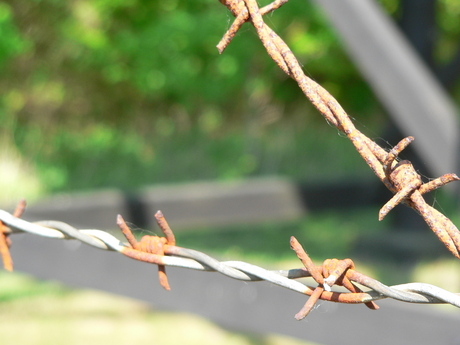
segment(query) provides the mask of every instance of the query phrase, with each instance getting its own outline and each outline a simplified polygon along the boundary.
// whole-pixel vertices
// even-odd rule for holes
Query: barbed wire
[[[394,195],[380,210],[378,219],[382,220],[397,204],[403,203],[412,208],[420,214],[430,228],[444,245],[456,258],[460,258],[460,232],[450,219],[426,203],[422,195],[430,192],[450,182],[460,180],[458,176],[451,173],[424,183],[410,161],[406,160],[399,161],[398,156],[414,139],[410,136],[403,139],[388,152],[358,130],[346,112],[329,92],[306,75],[303,71],[301,66],[288,46],[263,20],[263,15],[278,9],[289,0],[276,0],[260,9],[256,0],[219,0],[236,18],[217,46],[220,53],[224,51],[244,23],[249,21],[254,27],[258,36],[270,57],[288,76],[295,80],[304,94],[316,109],[321,113],[328,123],[332,124],[348,138],[367,164],[384,184]],[[326,260],[322,267],[323,271],[317,270],[295,239],[291,239],[291,245],[308,270],[319,284],[312,295],[313,303],[307,302],[304,308],[296,317],[301,317],[307,314],[318,298],[324,294],[324,288],[336,280],[331,278],[329,265],[337,266],[338,262]],[[356,292],[348,280],[348,272],[340,283],[352,292]],[[350,259],[341,261],[341,267],[353,268],[354,264]],[[367,307],[376,308],[375,304],[369,303]],[[380,291],[374,286],[374,291]]]
[[[379,309],[374,301],[387,298],[410,303],[446,303],[460,308],[460,295],[445,290],[433,285],[422,283],[413,283],[388,286],[355,270],[353,262],[349,259],[341,260],[333,259],[327,260],[320,266],[314,265],[308,255],[294,237],[291,237],[291,247],[305,267],[286,270],[270,270],[242,261],[220,261],[200,251],[176,246],[174,235],[162,213],[158,211],[155,217],[159,226],[165,235],[164,237],[146,235],[138,242],[122,217],[118,216],[117,223],[129,243],[124,243],[108,232],[95,229],[79,229],[60,221],[49,221],[30,222],[20,218],[25,208],[25,202],[21,202],[13,214],[0,209],[0,233],[3,244],[7,249],[11,244],[10,235],[23,232],[54,239],[76,240],[99,249],[117,252],[136,260],[155,264],[159,267],[160,284],[166,289],[170,289],[165,270],[165,266],[178,267],[197,270],[218,272],[228,277],[248,282],[265,281],[311,297],[296,316],[297,320],[304,318],[313,307],[318,299],[334,302],[352,304],[365,303],[370,309]],[[1,251],[5,269],[12,270],[12,262],[9,251]],[[296,279],[311,277],[319,284],[316,288],[307,285]],[[346,287],[350,292],[332,291],[333,285]],[[361,289],[368,288],[367,292]],[[8,262],[11,266],[7,267]]]
[[[177,246],[174,235],[160,210],[155,217],[165,237],[145,236],[138,242],[122,217],[118,216],[117,223],[128,242],[124,243],[105,231],[94,229],[78,229],[66,223],[52,220],[36,222],[29,222],[20,218],[25,209],[25,202],[20,202],[13,214],[0,209],[0,251],[5,269],[12,271],[13,263],[9,250],[11,243],[10,235],[20,231],[50,238],[63,239],[73,239],[103,250],[115,251],[133,259],[158,265],[159,282],[166,290],[170,289],[165,266],[171,266],[204,271],[215,271],[231,278],[246,281],[266,281],[310,297],[300,311],[295,315],[296,319],[302,319],[310,312],[318,299],[341,303],[362,303],[372,309],[379,309],[375,301],[387,298],[410,303],[446,303],[460,308],[460,295],[426,283],[412,283],[388,286],[357,271],[351,259],[338,260],[332,259],[325,260],[322,265],[316,266],[297,240],[291,236],[290,245],[304,267],[295,269],[274,271],[241,261],[219,261],[202,252]],[[252,23],[269,55],[284,72],[295,80],[306,96],[328,122],[344,133],[377,176],[395,196],[380,209],[379,216],[380,221],[399,203],[404,203],[420,214],[428,225],[454,256],[460,259],[460,232],[448,218],[425,202],[423,195],[459,178],[454,174],[446,174],[425,184],[408,160],[398,161],[398,155],[414,140],[411,136],[402,140],[388,152],[355,128],[350,118],[336,100],[323,88],[304,74],[299,63],[284,41],[264,23],[262,16],[282,6],[289,0],[276,0],[259,10],[256,0],[220,0],[236,18],[218,45],[218,49],[221,54],[242,25],[248,21]],[[296,279],[310,277],[318,284],[312,288]],[[342,286],[350,292],[332,291],[333,286]]]
[[[241,26],[246,22],[250,22],[256,30],[258,36],[269,55],[280,68],[290,77],[295,80],[302,91],[316,109],[321,113],[328,123],[332,124],[340,131],[345,134],[368,165],[384,184],[395,195],[380,209],[379,216],[380,221],[398,204],[403,203],[412,208],[419,213],[439,239],[454,256],[460,259],[460,232],[451,220],[425,202],[423,195],[460,178],[454,174],[446,174],[440,177],[424,183],[410,161],[406,160],[398,161],[398,155],[415,139],[410,136],[403,139],[388,152],[362,133],[356,128],[348,115],[335,98],[326,90],[310,78],[306,76],[296,58],[288,46],[263,20],[262,16],[279,8],[289,0],[276,0],[259,10],[256,0],[219,0],[236,18],[217,46],[218,50],[221,54],[230,43]]]

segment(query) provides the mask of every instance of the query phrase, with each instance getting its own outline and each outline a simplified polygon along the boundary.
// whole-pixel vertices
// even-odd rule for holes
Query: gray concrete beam
[[[26,210],[25,219],[33,221],[48,219],[64,221],[78,228],[93,228],[107,230],[116,228],[116,214],[122,214],[128,222],[132,222],[141,227],[156,228],[154,214],[161,208],[174,230],[227,225],[268,221],[292,220],[300,217],[307,212],[302,200],[300,188],[295,183],[277,178],[267,178],[263,179],[253,179],[229,182],[199,182],[174,185],[158,185],[142,189],[136,193],[128,194],[115,190],[94,191],[87,193],[64,194],[52,196],[31,204]]]
[[[329,208],[343,208],[367,205],[377,201],[376,194],[379,181],[340,181],[329,184],[302,186],[282,178],[257,178],[237,181],[225,182],[208,181],[169,185],[158,185],[144,188],[135,193],[126,193],[116,190],[102,190],[85,193],[63,194],[51,196],[40,200],[27,207],[25,218],[30,221],[47,220],[59,220],[70,224],[78,228],[93,228],[105,230],[116,229],[116,214],[121,214],[128,221],[139,227],[153,229],[157,226],[154,216],[157,210],[162,210],[172,228],[176,231],[206,227],[215,227],[262,222],[294,220],[306,215],[308,211]],[[4,210],[11,210],[14,206],[4,207]]]
[[[314,0],[320,5],[343,40],[345,48],[371,86],[378,97],[402,132],[415,137],[414,148],[426,163],[432,173],[438,175],[450,172],[458,173],[459,130],[456,106],[408,43],[394,23],[384,12],[377,2],[373,0]]]

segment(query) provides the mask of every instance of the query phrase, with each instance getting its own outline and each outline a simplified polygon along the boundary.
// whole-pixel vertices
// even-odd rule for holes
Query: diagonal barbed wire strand
[[[274,270],[268,270],[252,264],[241,261],[219,261],[204,253],[191,249],[175,247],[174,251],[177,255],[165,255],[161,257],[161,265],[204,271],[215,271],[231,278],[250,282],[265,281],[302,294],[310,295],[313,289],[296,279],[312,276],[306,269]],[[332,296],[329,300],[337,302],[350,303],[364,303],[387,298],[410,303],[446,303],[460,308],[460,295],[453,293],[432,285],[423,283],[412,283],[390,286],[352,270],[350,279],[370,290],[360,293],[324,292],[326,300],[328,295]],[[121,253],[129,246],[107,232],[95,229],[78,229],[66,223],[58,221],[50,221],[30,222],[16,217],[4,210],[0,210],[0,221],[9,228],[9,234],[23,232],[54,239],[72,239],[103,250],[115,251]],[[358,296],[359,298],[340,299],[341,295]]]
[[[242,261],[220,261],[200,251],[176,246],[175,238],[162,213],[158,211],[155,217],[165,237],[145,236],[138,242],[120,215],[117,219],[117,223],[129,244],[126,244],[107,232],[95,229],[78,229],[62,221],[48,220],[32,223],[19,218],[25,207],[25,202],[21,202],[13,215],[0,209],[0,252],[6,270],[12,270],[12,262],[9,252],[10,240],[8,236],[17,232],[25,232],[49,238],[64,239],[73,239],[102,250],[116,251],[133,259],[157,265],[160,283],[166,290],[170,289],[164,266],[171,266],[206,271],[215,271],[231,278],[246,281],[265,281],[311,297],[295,317],[301,319],[307,315],[318,299],[342,303],[363,303],[371,309],[379,309],[374,301],[387,298],[410,303],[446,303],[460,308],[460,295],[445,290],[433,285],[422,283],[412,283],[390,286],[357,272],[351,259],[328,259],[320,266],[316,266],[295,238],[291,237],[291,247],[306,268],[273,271]],[[285,43],[262,20],[261,16],[283,5],[288,0],[276,0],[271,4],[259,10],[255,0],[220,0],[237,17],[217,48],[222,53],[240,27],[247,21],[251,21],[268,53],[283,71],[296,80],[307,97],[328,121],[345,133],[369,166],[383,182],[395,195],[381,210],[379,216],[380,220],[399,203],[403,202],[417,211],[454,256],[460,258],[460,233],[449,219],[426,204],[422,195],[448,183],[460,179],[454,174],[448,174],[425,184],[407,160],[398,162],[397,155],[414,139],[408,136],[388,152],[357,130],[348,116],[335,99],[323,88],[305,76],[297,60]],[[311,288],[297,279],[311,276],[319,286]],[[331,291],[333,285],[344,287],[351,292]],[[369,289],[364,292],[361,287]]]
[[[411,162],[407,160],[399,160],[398,155],[415,139],[410,136],[401,140],[395,147],[388,152],[356,128],[351,119],[339,103],[327,90],[305,74],[301,65],[289,47],[279,35],[264,22],[263,16],[279,8],[289,0],[274,0],[271,4],[260,8],[256,0],[219,0],[232,14],[235,18],[234,22],[226,32],[216,47],[221,54],[231,42],[244,23],[248,22],[253,25],[257,34],[267,53],[281,70],[294,80],[306,97],[325,119],[330,124],[334,126],[348,138],[369,167],[382,182],[394,195],[379,211],[379,220],[383,219],[393,208],[402,203],[414,209],[424,220],[438,238],[454,256],[460,259],[460,232],[451,220],[435,209],[424,200],[423,195],[454,181],[460,180],[456,174],[448,173],[429,182],[424,183]]]
[[[333,125],[348,138],[369,167],[383,183],[394,195],[379,211],[379,220],[383,219],[393,208],[402,203],[414,209],[424,220],[437,237],[456,258],[460,259],[460,232],[450,219],[426,203],[423,195],[454,181],[460,180],[456,174],[450,173],[425,183],[409,160],[400,160],[397,156],[415,139],[410,136],[401,140],[398,144],[388,151],[380,146],[357,129],[348,115],[335,98],[325,89],[304,73],[301,65],[289,47],[278,34],[264,22],[263,16],[279,8],[289,0],[274,0],[269,5],[259,8],[257,0],[219,0],[236,18],[217,45],[218,53],[223,53],[238,31],[246,22],[251,23],[267,53],[281,70],[294,80],[306,97],[325,119],[328,123]],[[400,300],[412,299],[416,293],[431,301],[436,301],[440,292],[437,287],[426,285],[405,285],[388,287],[374,280],[370,280],[354,271],[354,262],[349,259],[340,260],[333,259],[325,261],[321,267],[316,267],[296,239],[291,237],[291,247],[319,285],[311,293],[311,297],[295,318],[300,319],[308,315],[317,299],[323,299],[325,293],[330,288],[329,283],[343,286],[352,293],[361,293],[361,289],[352,283],[357,282],[385,296]],[[375,303],[369,302],[365,305],[373,310],[379,308]],[[363,297],[363,301],[370,296]]]
[[[176,246],[174,236],[162,213],[158,211],[155,217],[165,237],[145,236],[138,242],[120,215],[116,222],[129,243],[124,243],[108,232],[95,229],[78,229],[64,222],[53,220],[30,222],[19,218],[25,207],[25,202],[21,202],[13,215],[0,209],[0,251],[5,269],[12,270],[12,262],[9,252],[10,240],[9,235],[20,232],[24,232],[44,237],[58,239],[73,239],[99,249],[118,252],[133,259],[157,265],[160,283],[165,289],[170,290],[164,266],[178,267],[197,270],[218,272],[230,278],[251,282],[265,281],[311,297],[295,317],[301,319],[307,315],[318,299],[341,303],[363,303],[371,309],[379,309],[374,301],[387,298],[410,303],[444,303],[460,307],[460,295],[430,284],[412,283],[389,286],[356,271],[352,260],[327,259],[320,267],[315,265],[295,238],[291,237],[291,247],[305,267],[287,270],[270,270],[242,261],[220,261],[200,251]],[[398,154],[413,141],[412,137],[405,138],[388,152],[356,129],[348,116],[335,99],[321,86],[305,76],[296,58],[281,38],[263,22],[262,16],[278,8],[289,0],[276,0],[259,10],[256,0],[219,0],[237,17],[217,47],[221,53],[231,41],[240,27],[247,21],[251,22],[268,53],[282,70],[296,81],[306,96],[327,120],[347,136],[372,170],[395,195],[380,211],[379,220],[383,219],[390,210],[402,202],[416,210],[453,255],[460,259],[460,232],[450,220],[425,202],[422,195],[453,181],[460,180],[455,174],[447,174],[425,184],[408,161],[398,161]],[[296,279],[312,277],[319,286],[311,287]],[[333,285],[344,287],[351,292],[331,291]]]

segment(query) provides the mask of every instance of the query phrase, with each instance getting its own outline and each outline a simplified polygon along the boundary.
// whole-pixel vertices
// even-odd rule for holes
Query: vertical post
[[[314,0],[323,9],[345,43],[345,48],[357,65],[396,124],[404,133],[415,137],[414,148],[427,165],[431,174],[440,175],[449,172],[458,172],[459,131],[456,107],[428,69],[410,46],[391,19],[385,14],[377,2],[372,0]]]

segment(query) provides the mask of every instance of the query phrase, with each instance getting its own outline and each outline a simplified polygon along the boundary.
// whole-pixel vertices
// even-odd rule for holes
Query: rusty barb
[[[168,249],[176,244],[175,237],[161,211],[158,211],[155,215],[156,221],[166,237],[162,237],[146,235],[142,237],[140,242],[137,241],[121,215],[118,215],[117,220],[117,224],[128,241],[131,247],[124,247],[121,251],[121,253],[131,258],[141,261],[157,264],[160,284],[165,289],[169,291],[170,288],[165,268],[165,264],[163,260],[165,253],[168,253]]]
[[[66,223],[56,221],[30,222],[20,219],[25,207],[25,202],[20,202],[13,215],[0,209],[0,249],[5,269],[11,271],[13,266],[9,250],[11,243],[9,235],[16,232],[26,232],[45,237],[63,239],[74,239],[100,249],[115,251],[133,259],[157,265],[160,283],[166,290],[170,289],[165,267],[171,266],[206,271],[215,271],[232,278],[250,282],[263,280],[311,297],[295,316],[299,321],[310,312],[318,299],[341,303],[363,303],[371,309],[379,309],[374,301],[387,298],[413,303],[448,303],[460,308],[460,296],[429,284],[417,283],[389,286],[356,271],[352,260],[328,259],[320,266],[316,266],[295,238],[291,236],[290,245],[305,268],[277,271],[270,271],[251,264],[239,261],[229,261],[221,262],[199,251],[178,247],[174,235],[161,211],[156,212],[155,218],[165,237],[145,236],[138,242],[122,217],[118,216],[117,223],[129,243],[123,243],[109,233],[99,230],[79,230]],[[453,174],[448,174],[427,183],[423,182],[409,161],[398,161],[398,154],[413,141],[412,137],[405,138],[388,152],[356,129],[348,116],[335,99],[323,88],[305,75],[296,58],[281,38],[263,22],[262,16],[282,6],[288,0],[277,0],[259,10],[256,0],[219,0],[237,17],[218,45],[219,52],[223,52],[243,24],[248,21],[252,23],[267,52],[282,70],[296,81],[303,92],[329,123],[345,134],[368,165],[394,195],[380,210],[379,219],[383,219],[396,205],[404,203],[418,212],[437,236],[456,257],[460,259],[460,233],[449,219],[426,203],[422,195],[460,178]],[[317,287],[310,287],[296,279],[311,276],[316,283]],[[332,286],[342,286],[350,292],[332,291]],[[364,292],[361,287],[368,289]]]
[[[308,314],[318,299],[341,303],[355,304],[363,303],[371,309],[379,308],[373,301],[388,298],[411,303],[448,303],[460,308],[460,296],[429,284],[413,283],[389,287],[376,280],[355,271],[353,262],[349,259],[341,260],[333,259],[327,260],[320,266],[315,266],[295,237],[291,238],[291,247],[305,267],[296,269],[271,271],[251,264],[239,261],[229,261],[221,262],[199,251],[176,246],[176,241],[174,235],[161,211],[157,212],[155,216],[158,224],[165,236],[144,236],[139,242],[135,237],[121,216],[117,216],[117,222],[128,243],[123,243],[109,233],[99,230],[79,230],[66,223],[55,221],[28,222],[18,217],[24,212],[25,203],[21,202],[13,215],[0,209],[0,221],[2,232],[2,256],[5,269],[12,270],[13,266],[9,252],[10,240],[7,236],[19,232],[26,232],[44,237],[71,240],[77,240],[94,247],[105,250],[115,251],[136,260],[157,265],[160,283],[163,288],[170,289],[165,267],[170,266],[197,270],[218,272],[228,277],[249,282],[259,281],[263,280],[299,293],[310,296],[306,304],[295,317],[300,320]],[[309,287],[297,279],[311,276],[319,286]],[[334,285],[345,287],[349,292],[330,291]],[[356,284],[370,289],[364,292]]]
[[[0,220],[0,253],[4,265],[4,269],[8,271],[13,271],[13,263],[9,249],[11,245],[11,239],[8,237],[11,233],[10,229]],[[25,200],[21,200],[18,204],[13,213],[13,217],[20,218],[25,210],[26,204]]]
[[[338,130],[344,133],[367,164],[377,176],[394,195],[381,209],[379,213],[379,220],[381,220],[398,204],[403,203],[412,208],[419,213],[439,239],[454,256],[460,259],[460,233],[456,226],[445,216],[425,202],[423,195],[445,185],[450,182],[460,180],[456,174],[446,174],[440,177],[424,183],[409,160],[398,161],[398,154],[413,141],[414,137],[408,137],[402,140],[388,152],[355,128],[350,118],[334,97],[326,90],[310,78],[306,76],[296,58],[285,42],[264,22],[262,16],[279,8],[289,0],[276,0],[264,7],[259,8],[255,0],[220,0],[236,18],[217,46],[219,52],[222,53],[235,36],[240,27],[246,22],[250,22],[254,27],[268,54],[281,69],[289,76],[295,80],[305,95],[330,124],[334,125]]]
[[[305,305],[295,316],[298,321],[306,317],[315,305],[318,299],[333,300],[339,301],[345,295],[342,293],[332,293],[330,288],[334,285],[343,286],[355,295],[348,299],[348,303],[364,303],[369,308],[375,310],[380,309],[373,301],[365,302],[361,293],[363,292],[358,286],[354,285],[350,279],[355,266],[351,259],[337,260],[339,259],[328,259],[319,267],[314,264],[306,252],[294,236],[290,239],[291,247],[295,252],[297,256],[314,279],[319,285],[314,289]]]

